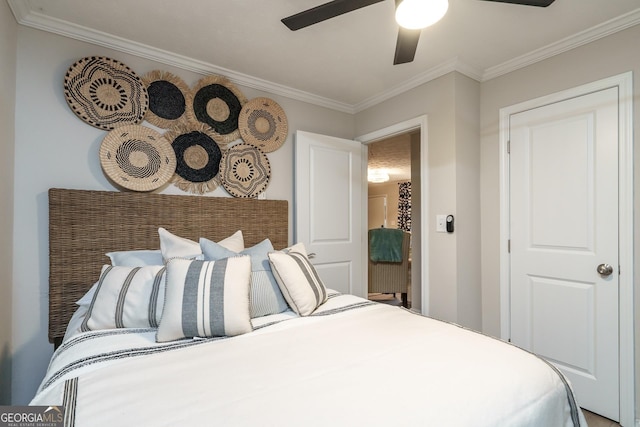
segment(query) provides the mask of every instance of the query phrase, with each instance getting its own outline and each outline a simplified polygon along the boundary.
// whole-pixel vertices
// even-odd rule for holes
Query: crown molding
[[[171,52],[156,48],[143,44],[45,15],[34,10],[28,0],[8,0],[9,5],[18,23],[25,26],[41,30],[126,53],[204,75],[211,74],[223,75],[236,84],[309,103],[315,105],[335,110],[354,114],[352,105],[320,96],[238,72]]]
[[[200,74],[222,74],[236,84],[334,110],[354,114],[451,72],[456,71],[480,82],[489,80],[607,36],[640,23],[640,8],[579,33],[493,67],[481,70],[463,62],[456,57],[426,71],[400,84],[353,105],[324,97],[221,67],[208,63],[85,27],[38,13],[29,0],[7,0],[18,24],[119,51]]]
[[[496,66],[487,68],[482,75],[481,82],[486,81],[541,61],[551,57],[581,46],[610,35],[636,25],[640,23],[640,8],[635,10],[558,41],[536,50],[512,59]]]
[[[403,83],[354,105],[354,112],[359,112],[378,104],[384,101],[414,88],[428,82],[454,71],[459,72],[479,82],[482,76],[482,72],[461,61],[456,57],[424,72],[404,82]]]

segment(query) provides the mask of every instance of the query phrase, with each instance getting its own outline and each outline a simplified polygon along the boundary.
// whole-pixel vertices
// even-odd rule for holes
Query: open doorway
[[[367,190],[368,200],[368,240],[367,254],[368,276],[368,299],[392,305],[401,305],[410,309],[415,299],[412,294],[412,267],[413,226],[415,222],[419,222],[419,208],[416,213],[412,208],[412,180],[420,181],[420,129],[395,135],[369,143],[367,164],[368,176]],[[419,273],[414,280],[419,284]]]
[[[428,171],[428,133],[427,116],[423,115],[382,128],[355,138],[366,146],[366,152],[371,143],[407,133],[411,134],[411,139],[417,141],[412,143],[411,166],[412,173],[411,216],[412,216],[411,249],[412,264],[411,269],[411,310],[429,316],[429,231],[426,225],[429,210]],[[362,226],[362,265],[368,265],[366,236],[367,232],[366,212],[362,212],[363,219]],[[367,183],[363,176],[362,185],[362,203],[366,206],[368,202],[367,197]],[[367,277],[367,268],[363,268],[362,295],[366,295]],[[362,160],[363,171],[366,170],[367,160],[364,156]]]

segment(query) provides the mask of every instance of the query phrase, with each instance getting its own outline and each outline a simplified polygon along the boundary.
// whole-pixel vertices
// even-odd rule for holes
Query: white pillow
[[[288,252],[272,252],[268,254],[273,273],[283,294],[289,305],[295,312],[301,316],[307,316],[327,300],[327,293],[326,288],[319,276],[317,272],[304,253],[291,250]]]
[[[157,266],[131,267],[105,265],[102,269],[101,275],[96,287],[91,303],[81,327],[82,331],[106,329],[127,328],[142,328],[157,327],[161,318],[165,292],[165,266]]]
[[[91,287],[80,299],[75,302],[79,306],[84,306],[87,308],[91,303],[93,299],[94,294],[98,284],[98,282],[95,282]]]
[[[110,252],[106,254],[110,259],[113,266],[125,266],[134,267],[152,265],[163,265],[164,262],[161,251],[159,250],[144,250],[118,251]]]
[[[199,243],[173,234],[161,226],[158,230],[160,241],[161,254],[165,261],[175,258],[196,259],[203,259],[202,251]],[[244,248],[244,243],[242,231],[238,230],[232,235],[218,242],[222,246],[234,252],[241,252]]]
[[[308,253],[307,255],[306,249],[303,243],[301,242],[300,242],[293,245],[282,250],[282,252],[288,253],[291,252],[295,252],[300,253],[305,256],[304,257],[308,258]]]
[[[249,256],[238,256],[215,261],[205,261],[174,258],[167,263],[165,305],[162,318],[156,336],[158,342],[172,341],[183,338],[200,337],[233,336],[252,331],[249,310],[249,290],[251,270],[251,261]]]
[[[204,238],[200,238],[199,242],[206,260],[216,260],[241,255],[249,255],[251,259],[250,311],[252,318],[260,317],[268,315],[280,313],[289,309],[272,272],[268,257],[268,253],[274,250],[272,244],[268,238],[259,243],[238,253],[228,250],[221,245]]]

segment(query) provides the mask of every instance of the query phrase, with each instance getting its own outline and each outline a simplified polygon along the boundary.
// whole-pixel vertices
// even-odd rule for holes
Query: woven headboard
[[[280,200],[263,200],[115,192],[57,189],[49,189],[49,341],[58,343],[64,335],[67,324],[77,307],[75,303],[91,286],[98,278],[103,265],[110,262],[105,253],[118,250],[159,249],[158,227],[163,227],[176,235],[197,241],[201,236],[216,241],[229,236],[238,230],[242,230],[247,248],[269,237],[276,250],[288,246],[288,202]]]

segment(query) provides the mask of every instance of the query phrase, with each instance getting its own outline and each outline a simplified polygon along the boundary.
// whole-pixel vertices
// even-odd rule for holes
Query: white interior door
[[[383,227],[387,227],[387,195],[378,195],[376,196],[368,196],[368,229],[378,228]]]
[[[295,232],[296,240],[304,243],[309,253],[316,253],[311,260],[327,287],[343,292],[362,296],[362,250],[362,146],[359,142],[305,132],[297,131],[295,141]]]
[[[619,289],[618,226],[618,88],[614,87],[511,115],[509,124],[510,146],[510,233],[511,339],[513,343],[546,358],[558,366],[571,382],[580,406],[615,420],[619,420],[619,364],[618,295]]]

